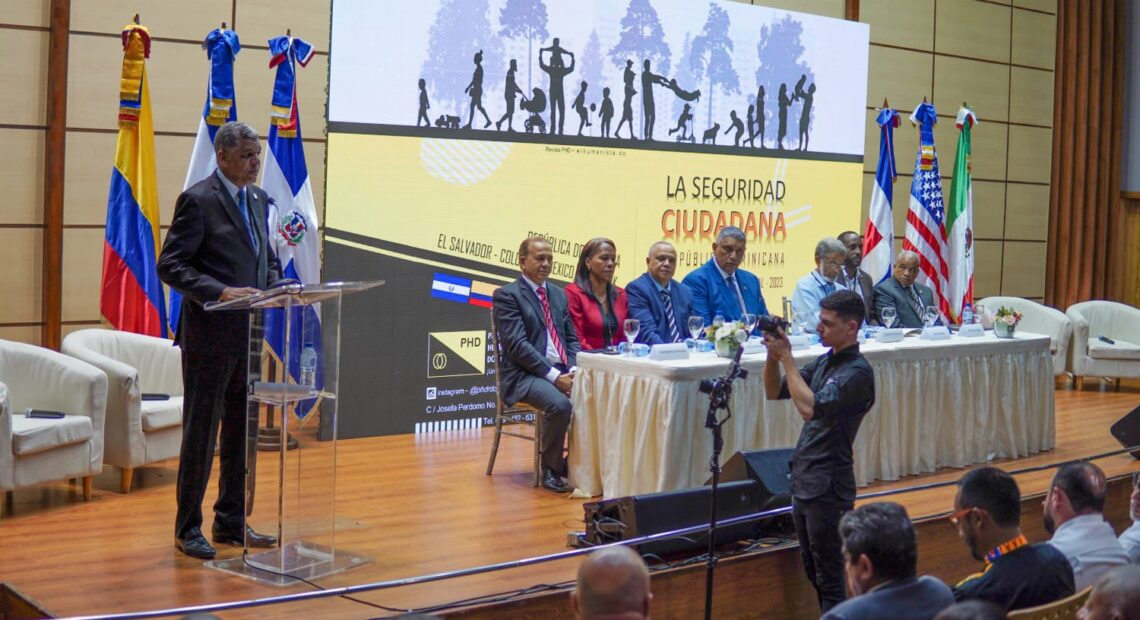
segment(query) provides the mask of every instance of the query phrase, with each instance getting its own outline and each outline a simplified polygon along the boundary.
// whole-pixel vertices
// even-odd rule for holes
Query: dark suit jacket
[[[279,262],[267,245],[265,214],[268,197],[260,188],[248,185],[247,196],[257,239],[257,251],[251,246],[246,226],[237,206],[219,177],[215,173],[188,188],[178,197],[170,229],[167,234],[157,266],[160,279],[183,295],[180,325],[176,326],[176,339],[187,352],[243,354],[248,348],[248,313],[234,311],[206,312],[203,306],[206,302],[217,301],[225,287],[254,287],[262,289],[272,286],[282,278]]]
[[[922,328],[924,324],[922,316],[915,311],[910,295],[905,291],[895,278],[891,277],[885,280],[874,288],[874,307],[882,323],[882,309],[892,307],[896,309],[896,319],[894,327],[917,328]],[[934,305],[933,294],[929,288],[916,282],[913,286],[918,291],[924,307]]]
[[[601,307],[592,294],[581,290],[576,284],[569,284],[564,290],[567,299],[568,307],[582,350],[590,351],[605,348],[607,344],[604,337],[603,317]],[[617,323],[616,327],[611,336],[610,346],[614,346],[625,340],[623,324],[629,313],[626,293],[621,287],[613,286],[614,294],[613,310]]]
[[[645,273],[628,284],[626,291],[630,317],[640,320],[640,329],[636,341],[652,345],[670,341],[669,328],[664,306],[656,283],[649,274]],[[691,310],[691,294],[687,287],[673,279],[669,288],[676,326],[682,338],[689,338],[688,321]]]
[[[721,314],[727,320],[739,320],[742,314],[737,296],[720,274],[714,259],[710,258],[708,262],[690,273],[684,278],[683,283],[692,293],[692,314],[704,317],[705,326],[711,325],[715,314]],[[747,308],[749,312],[760,316],[768,313],[761,291],[761,284],[759,278],[753,274],[742,269],[737,269],[735,275]]]
[[[936,578],[929,576],[920,577],[889,582],[872,591],[845,601],[823,615],[823,620],[874,620],[884,618],[895,620],[929,620],[941,611],[955,602],[950,588]]]
[[[552,366],[545,356],[547,335],[541,303],[529,284],[521,278],[497,289],[493,296],[493,310],[502,350],[500,370],[501,397],[508,406],[516,403],[526,395],[526,382],[534,380],[544,381]],[[568,368],[576,365],[576,356],[580,349],[578,338],[569,313],[564,291],[548,281],[546,287],[553,323],[566,352]]]
[[[875,312],[874,299],[874,285],[869,274],[861,269],[857,269],[857,273],[856,280],[864,302],[865,310],[865,321],[869,324],[879,324],[878,316]],[[845,269],[841,269],[840,274],[836,280],[836,284],[841,287],[848,288],[849,286]]]

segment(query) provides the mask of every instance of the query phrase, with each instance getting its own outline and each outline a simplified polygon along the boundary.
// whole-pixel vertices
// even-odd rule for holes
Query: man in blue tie
[[[819,322],[820,302],[825,296],[837,290],[836,279],[839,275],[847,255],[846,246],[835,237],[826,237],[817,243],[814,256],[816,268],[798,281],[792,296],[792,308],[797,322],[802,323],[807,332],[814,332]]]
[[[761,292],[761,283],[756,275],[739,268],[746,251],[746,236],[738,227],[726,227],[721,229],[713,246],[713,257],[704,265],[691,272],[684,278],[683,283],[692,292],[692,314],[702,316],[706,325],[712,324],[715,315],[722,315],[725,320],[739,320],[745,312],[759,316],[767,314],[767,308]]]
[[[648,271],[628,284],[626,290],[630,318],[638,319],[640,323],[637,342],[651,344],[681,342],[688,334],[688,320],[690,315],[691,295],[685,286],[672,279],[676,268],[677,256],[675,249],[670,243],[662,241],[651,245],[646,261]]]

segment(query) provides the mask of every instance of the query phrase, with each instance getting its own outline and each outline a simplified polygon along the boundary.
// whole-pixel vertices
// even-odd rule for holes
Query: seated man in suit
[[[648,271],[628,284],[626,290],[630,318],[638,319],[640,323],[637,342],[651,344],[681,342],[688,334],[688,320],[690,315],[691,297],[687,288],[673,279],[677,261],[676,251],[670,243],[662,241],[651,246],[646,260]]]
[[[935,305],[932,291],[927,287],[915,282],[920,269],[920,259],[917,253],[905,250],[900,252],[893,267],[893,275],[874,287],[874,307],[882,324],[886,325],[882,318],[883,309],[895,308],[897,318],[891,327],[920,328],[924,326],[923,317],[926,307]]]
[[[546,489],[560,493],[570,490],[565,480],[566,464],[563,454],[563,445],[572,410],[570,396],[579,344],[563,290],[547,283],[553,262],[552,246],[540,237],[530,237],[522,242],[518,253],[521,272],[519,279],[496,290],[493,296],[494,319],[502,349],[500,369],[501,399],[509,406],[521,401],[543,411],[542,435],[539,439],[542,463],[542,484]]]
[[[839,524],[849,592],[853,596],[822,615],[824,620],[891,618],[895,620],[931,620],[943,609],[954,604],[954,597],[949,587],[936,578],[929,576],[917,577],[917,543],[914,528],[904,508],[892,501],[864,505],[844,515]]]
[[[820,302],[823,298],[837,289],[835,281],[840,272],[847,254],[847,249],[840,241],[832,237],[826,237],[817,243],[814,255],[817,268],[798,281],[792,296],[792,307],[797,322],[802,323],[807,332],[814,332],[819,322]]]
[[[719,233],[713,247],[713,257],[705,264],[691,272],[684,278],[683,283],[692,292],[692,314],[703,317],[705,325],[711,325],[715,316],[719,314],[726,320],[739,320],[745,312],[760,316],[768,313],[762,293],[760,280],[756,275],[739,268],[746,251],[746,238],[742,230],[735,227],[724,227]]]
[[[869,324],[878,324],[877,316],[874,307],[873,289],[874,285],[870,274],[861,269],[862,251],[862,241],[859,233],[852,231],[847,231],[839,234],[838,239],[846,247],[847,252],[843,267],[836,281],[836,286],[857,292],[864,301],[866,321]]]

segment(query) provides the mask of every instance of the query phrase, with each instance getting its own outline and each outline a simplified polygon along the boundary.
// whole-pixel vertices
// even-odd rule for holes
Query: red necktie
[[[541,286],[536,289],[542,306],[546,328],[562,363],[565,365],[567,361],[565,351],[553,323],[552,316],[545,288]]]

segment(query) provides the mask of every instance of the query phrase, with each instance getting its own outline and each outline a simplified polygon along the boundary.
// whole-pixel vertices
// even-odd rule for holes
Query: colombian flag
[[[157,274],[156,265],[159,242],[159,219],[152,115],[146,78],[145,60],[150,54],[150,35],[145,27],[129,23],[122,32],[124,54],[120,89],[119,128],[114,167],[111,176],[106,224],[101,293],[101,315],[116,329],[161,337],[168,337],[164,291]]]

